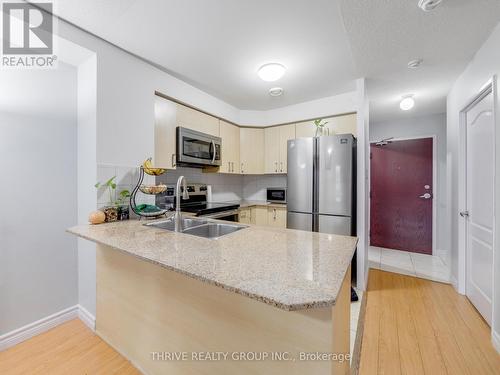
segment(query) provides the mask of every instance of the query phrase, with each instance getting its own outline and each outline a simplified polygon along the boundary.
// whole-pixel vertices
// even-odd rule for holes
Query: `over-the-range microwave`
[[[177,127],[176,132],[177,143],[176,146],[176,162],[179,165],[194,166],[221,166],[221,150],[222,142],[221,138],[182,127]]]

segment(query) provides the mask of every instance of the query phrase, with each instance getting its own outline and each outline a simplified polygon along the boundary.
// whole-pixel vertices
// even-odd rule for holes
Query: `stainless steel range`
[[[181,196],[181,211],[193,213],[198,217],[211,218],[222,220],[237,222],[238,220],[238,209],[240,205],[236,203],[218,202],[207,202],[207,197],[208,187],[204,184],[187,184],[187,190],[189,194],[189,199],[183,199]],[[167,190],[163,193],[156,196],[156,205],[159,207],[171,210],[175,210],[176,206],[175,199],[175,185],[167,185]]]

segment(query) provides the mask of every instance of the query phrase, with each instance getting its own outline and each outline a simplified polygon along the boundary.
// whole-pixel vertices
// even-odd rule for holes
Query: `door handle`
[[[280,162],[280,172],[283,172],[283,162]]]
[[[432,195],[430,193],[426,193],[418,197],[424,199],[428,200],[426,199],[431,199]]]
[[[177,166],[176,165],[176,154],[172,154],[171,161],[172,168],[173,167]]]
[[[469,216],[469,211],[465,210],[467,211],[462,211],[460,212],[460,216],[464,218],[468,218]]]
[[[278,172],[278,163],[279,162],[275,161],[275,172]]]
[[[215,161],[216,155],[216,148],[215,143],[213,140],[211,142],[213,149],[212,165]]]
[[[244,172],[244,168],[243,167],[244,163],[242,161],[241,166],[241,171],[242,175]]]

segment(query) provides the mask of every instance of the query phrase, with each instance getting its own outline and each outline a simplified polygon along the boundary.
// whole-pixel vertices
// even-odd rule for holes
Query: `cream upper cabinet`
[[[224,173],[240,173],[240,128],[224,121],[220,120],[220,136],[222,140],[222,158],[220,167],[219,172]]]
[[[289,125],[279,126],[280,132],[280,162],[279,168],[280,173],[287,173],[287,147],[288,140],[295,139],[296,137],[295,128],[295,124],[291,124]]]
[[[287,214],[287,210],[285,207],[281,208],[282,207],[268,207],[267,210],[268,216],[268,220],[267,225],[273,227],[287,228],[286,227]]]
[[[344,115],[327,118],[324,119],[324,121],[328,122],[325,127],[325,132],[330,135],[337,134],[352,134],[357,137],[357,119],[356,114],[350,114],[348,115]],[[304,121],[296,124],[296,138],[305,137],[314,137],[316,132],[316,127],[313,121]]]
[[[265,137],[265,173],[279,173],[279,165],[280,157],[279,150],[280,152],[279,137],[279,131],[278,127],[270,127],[264,129]]]
[[[295,138],[295,125],[294,124],[265,128],[265,173],[287,173],[287,141]]]
[[[179,126],[191,129],[197,131],[216,136],[220,136],[219,129],[219,119],[215,117],[209,115],[198,111],[180,104],[177,104],[177,126]]]
[[[173,102],[158,96],[155,96],[154,103],[155,127],[155,144],[154,163],[156,166],[170,169],[175,169],[176,139],[176,134],[177,104]]]
[[[244,174],[264,174],[265,134],[265,130],[262,128],[240,128],[240,160],[239,173]]]

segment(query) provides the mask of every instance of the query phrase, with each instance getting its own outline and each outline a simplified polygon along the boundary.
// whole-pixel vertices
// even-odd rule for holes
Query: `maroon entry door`
[[[432,239],[433,157],[433,138],[428,138],[421,139],[394,141],[385,145],[371,144],[371,206],[370,244],[374,246],[426,254],[432,254]]]

